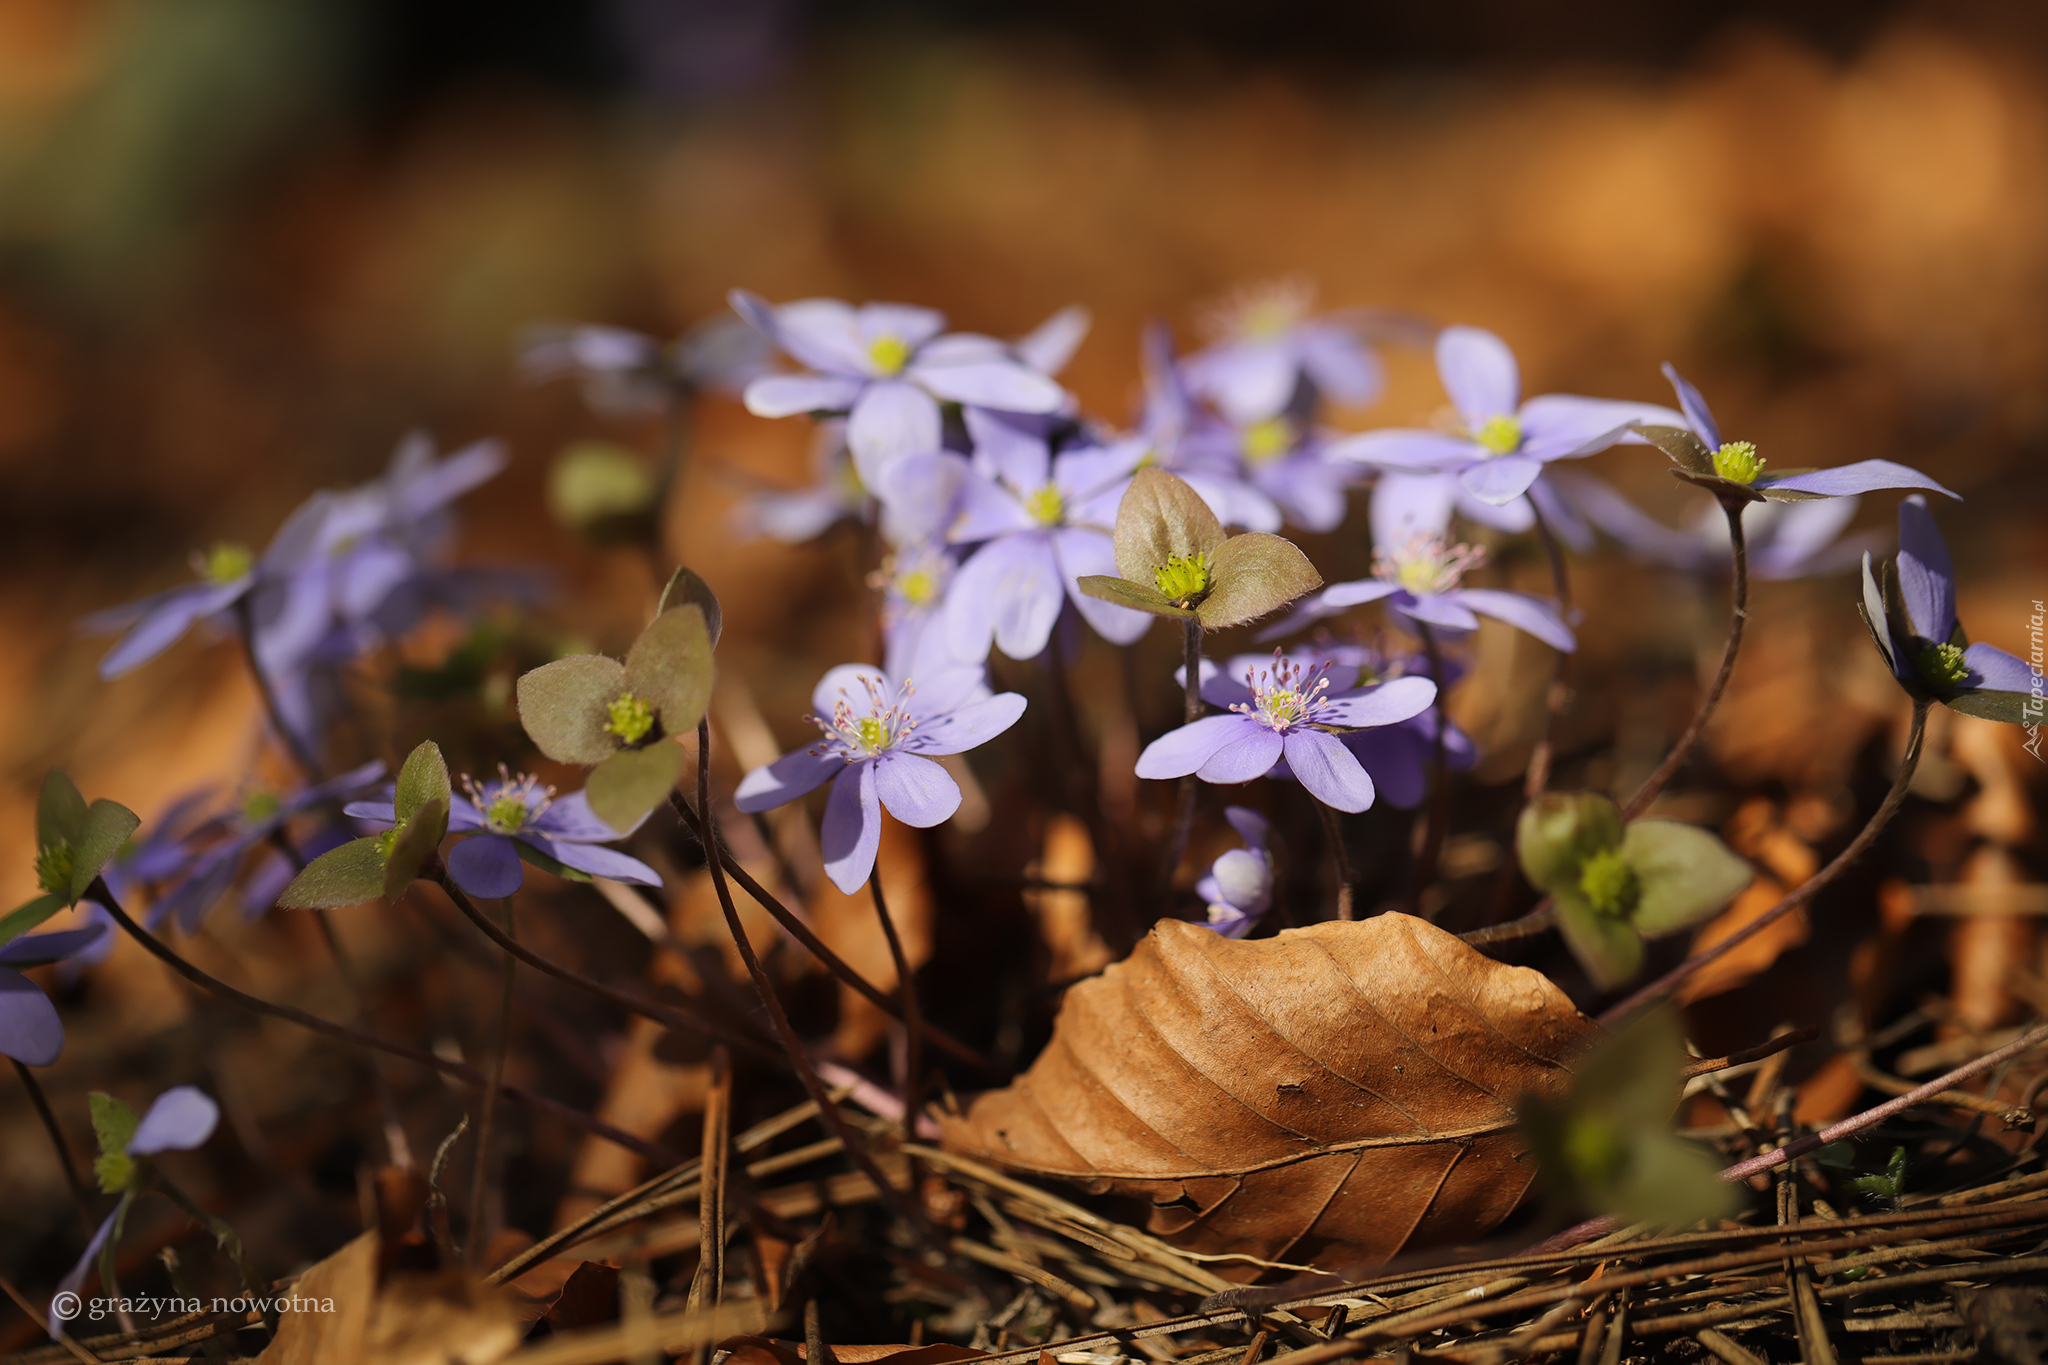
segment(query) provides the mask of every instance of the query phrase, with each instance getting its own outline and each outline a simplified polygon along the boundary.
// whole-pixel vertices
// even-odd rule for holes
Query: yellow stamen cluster
[[[1200,551],[1192,554],[1172,556],[1166,563],[1155,568],[1155,582],[1158,589],[1169,601],[1184,607],[1207,595],[1210,587],[1209,557]]]
[[[1292,426],[1285,418],[1274,417],[1250,425],[1243,431],[1242,452],[1247,464],[1263,465],[1286,454],[1294,446],[1294,434]]]
[[[200,576],[210,583],[223,584],[232,582],[248,574],[253,569],[254,555],[247,546],[228,542],[217,542],[202,555],[194,554],[195,566]]]
[[[901,372],[912,355],[911,345],[893,335],[885,334],[874,339],[868,346],[868,358],[882,376],[895,376]]]
[[[1522,442],[1522,426],[1518,417],[1512,414],[1496,414],[1485,421],[1472,436],[1492,457],[1508,454],[1518,450]]]
[[[649,733],[655,723],[655,711],[645,700],[631,692],[624,692],[608,705],[608,720],[603,728],[604,732],[615,736],[628,745],[637,743]]]
[[[1065,514],[1065,499],[1059,488],[1052,484],[1047,484],[1027,496],[1024,501],[1025,511],[1042,526],[1053,526],[1061,523]]]
[[[1634,870],[1617,849],[1603,849],[1590,856],[1580,867],[1580,890],[1597,913],[1624,918],[1633,912],[1640,898],[1640,883]]]
[[[1751,484],[1763,470],[1766,462],[1758,456],[1756,445],[1745,440],[1722,444],[1713,456],[1713,469],[1718,476],[1743,485]]]
[[[67,894],[75,867],[74,851],[68,841],[60,840],[39,850],[35,860],[35,870],[38,883],[45,892],[56,894]]]

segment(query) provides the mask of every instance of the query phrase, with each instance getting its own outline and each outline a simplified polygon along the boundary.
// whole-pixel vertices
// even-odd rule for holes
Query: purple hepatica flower
[[[745,497],[734,510],[734,524],[743,537],[765,536],[787,545],[811,541],[842,520],[868,518],[874,505],[846,446],[844,421],[820,422],[813,450],[814,482],[803,489],[758,492]]]
[[[1201,410],[1188,388],[1183,370],[1174,360],[1170,335],[1163,325],[1153,324],[1145,332],[1140,356],[1145,396],[1137,431],[1130,439],[1143,453],[1143,461],[1173,473],[1191,486],[1224,525],[1271,533],[1281,529],[1284,519],[1279,502],[1245,477],[1242,436],[1230,425]]]
[[[1219,784],[1243,783],[1268,774],[1282,761],[1311,794],[1333,809],[1355,812],[1369,808],[1375,797],[1374,784],[1353,753],[1326,727],[1355,728],[1389,725],[1411,718],[1434,702],[1437,685],[1425,678],[1405,678],[1372,688],[1332,690],[1328,664],[1312,668],[1290,661],[1277,649],[1267,670],[1247,669],[1242,683],[1217,673],[1203,687],[1203,698],[1229,707],[1229,714],[1200,718],[1153,741],[1139,757],[1135,773],[1145,779],[1179,778],[1191,772],[1204,781]]]
[[[1757,504],[1745,513],[1744,526],[1748,572],[1753,578],[1776,581],[1851,569],[1878,538],[1873,533],[1839,539],[1854,517],[1861,499],[1850,495],[1834,498]],[[1692,573],[1725,576],[1730,572],[1730,544],[1726,517],[1718,507],[1708,507],[1686,527],[1672,528],[1646,514],[1610,485],[1588,474],[1552,475],[1560,495],[1596,527],[1642,559]]]
[[[930,644],[920,655],[918,674],[899,683],[872,665],[843,664],[829,671],[814,689],[812,722],[823,732],[822,741],[750,772],[737,788],[736,803],[743,812],[761,812],[802,796],[833,779],[820,834],[827,875],[846,894],[857,892],[873,870],[880,837],[880,811],[884,806],[902,822],[922,829],[951,818],[962,800],[957,784],[933,758],[965,752],[1008,730],[1025,710],[1025,698],[1015,693],[990,694],[983,667],[955,663]]]
[[[451,849],[445,860],[450,877],[469,895],[492,898],[511,897],[523,884],[522,858],[562,875],[583,874],[643,885],[660,886],[659,874],[642,862],[604,845],[626,837],[593,814],[582,791],[557,799],[553,790],[526,773],[515,778],[500,764],[500,780],[480,784],[465,774],[461,782],[469,795],[455,797],[450,805],[448,833],[455,835],[469,834]],[[353,803],[346,808],[350,816],[390,826],[397,824],[394,803],[390,800]]]
[[[1723,442],[1718,426],[1701,393],[1666,362],[1662,370],[1679,397],[1684,414],[1684,431],[1672,434],[1682,439],[1686,430],[1697,440],[1697,449],[1686,442],[1679,449],[1663,446],[1682,468],[1682,477],[1728,494],[1778,501],[1846,496],[1891,489],[1925,489],[1960,499],[1955,493],[1912,468],[1877,458],[1834,468],[1770,475],[1762,473],[1766,461],[1759,457],[1755,444],[1745,441]]]
[[[944,604],[958,565],[955,552],[940,545],[923,545],[897,551],[885,561],[879,573],[883,589],[882,619],[885,643],[884,673],[892,677],[907,677],[924,648],[927,633],[932,634],[934,647],[945,648]]]
[[[153,928],[171,919],[187,934],[195,933],[205,917],[241,876],[247,852],[272,842],[295,816],[323,803],[339,801],[363,791],[384,776],[384,763],[375,760],[334,778],[281,796],[261,789],[248,794],[238,810],[220,814],[178,833],[192,811],[188,799],[173,806],[131,859],[125,860],[118,875],[127,882],[158,885],[164,889],[151,904],[146,922]],[[252,915],[268,909],[296,869],[280,850],[270,848],[248,877],[243,896],[244,911]],[[318,842],[339,842],[341,831],[329,831],[327,840],[302,845],[296,851],[307,860],[325,850]]]
[[[777,417],[809,412],[849,414],[849,443],[864,480],[873,488],[884,464],[903,455],[940,448],[942,402],[1024,413],[1056,413],[1068,402],[1058,383],[1017,356],[1016,350],[993,338],[965,333],[943,334],[944,316],[929,309],[893,304],[869,304],[856,308],[835,299],[809,299],[775,307],[743,290],[731,294],[732,307],[813,374],[764,376],[749,383],[744,397],[749,410],[760,416]]]
[[[961,566],[947,597],[946,627],[952,653],[961,660],[984,660],[992,643],[1013,659],[1032,659],[1044,650],[1065,600],[1099,633],[1116,644],[1130,644],[1148,629],[1154,617],[1082,594],[1076,580],[1083,576],[1117,574],[1112,533],[1118,503],[1143,453],[1130,442],[1111,447],[1088,446],[1053,455],[1047,438],[995,414],[969,409],[965,417],[976,448],[971,468],[948,456],[960,474],[958,512],[946,536],[954,544],[982,543]]]
[[[1379,798],[1400,809],[1415,809],[1426,797],[1437,726],[1443,722],[1441,707],[1431,706],[1406,719],[1390,724],[1349,731],[1338,736],[1372,779]],[[1326,667],[1331,687],[1340,690],[1383,684],[1404,677],[1430,678],[1426,656],[1419,653],[1393,659],[1368,646],[1318,640],[1285,652],[1290,662],[1304,668]],[[1473,767],[1478,759],[1477,746],[1454,723],[1446,727],[1444,749],[1446,766],[1458,772]],[[1266,661],[1264,656],[1246,655],[1230,659],[1218,681],[1219,688]],[[1443,689],[1455,684],[1461,670],[1447,660]],[[1204,695],[1209,696],[1213,672],[1204,661]],[[1292,778],[1283,760],[1272,776]],[[1227,704],[1221,691],[1211,700]]]
[[[2038,724],[2042,713],[2033,691],[2040,684],[2031,666],[2013,655],[1988,644],[1968,642],[1955,613],[1955,575],[1948,550],[1924,499],[1916,494],[1903,500],[1899,510],[1899,552],[1886,574],[1887,591],[1881,593],[1870,555],[1863,556],[1863,616],[1887,662],[1907,692],[1918,700],[1936,700],[1964,714],[2015,724]]]
[[[1248,483],[1272,500],[1288,522],[1311,532],[1326,533],[1341,525],[1347,510],[1347,488],[1358,479],[1355,467],[1328,459],[1325,435],[1288,416],[1273,416],[1242,427],[1226,427],[1214,433],[1191,434],[1190,443],[1220,437],[1229,445]]]
[[[296,665],[317,642],[327,625],[328,603],[322,539],[334,495],[322,493],[309,500],[288,517],[260,556],[252,556],[245,546],[221,542],[192,560],[199,581],[87,616],[78,624],[87,634],[126,630],[98,667],[102,680],[112,680],[148,662],[176,642],[196,621],[207,620],[232,628],[232,613],[246,608],[253,628],[257,658],[269,671]]]
[[[707,390],[738,393],[752,380],[770,372],[769,344],[759,331],[736,318],[721,317],[701,322],[668,346],[645,334],[610,326],[547,324],[530,330],[519,363],[522,376],[535,383],[570,374],[580,381],[585,401],[602,415],[627,417],[659,412],[687,394]]]
[[[1521,403],[1519,371],[1511,351],[1495,334],[1473,327],[1449,327],[1439,334],[1435,353],[1440,379],[1454,406],[1461,428],[1456,432],[1410,429],[1371,430],[1331,445],[1330,457],[1388,469],[1455,474],[1466,492],[1481,503],[1505,506],[1526,494],[1550,461],[1587,455],[1619,442],[1642,442],[1631,423],[1658,424],[1679,421],[1679,413],[1656,405],[1558,394],[1542,395]]]
[[[79,1260],[59,1284],[53,1303],[69,1294],[73,1303],[103,1249],[124,1223],[129,1206],[144,1187],[144,1168],[135,1158],[148,1158],[168,1151],[197,1149],[209,1139],[219,1120],[218,1104],[194,1086],[178,1086],[161,1093],[138,1122],[128,1108],[97,1093],[94,1097],[95,1129],[101,1126],[104,1104],[134,1126],[118,1152],[103,1151],[94,1166],[104,1192],[120,1192],[121,1199],[95,1232]],[[52,1338],[61,1338],[68,1331],[68,1320],[53,1312],[47,1326]],[[111,1281],[101,1287],[111,1296],[115,1292]],[[108,1275],[112,1271],[111,1258],[104,1264]]]
[[[1241,939],[1255,927],[1271,905],[1273,886],[1273,865],[1267,848],[1268,824],[1262,816],[1246,807],[1228,806],[1224,813],[1247,847],[1226,851],[1213,862],[1210,872],[1197,882],[1195,890],[1207,905],[1209,927],[1225,938]]]
[[[1261,635],[1262,640],[1287,635],[1314,621],[1354,606],[1385,599],[1394,618],[1419,635],[1425,626],[1455,632],[1476,630],[1478,614],[1497,618],[1566,653],[1575,650],[1575,636],[1552,604],[1532,596],[1503,590],[1461,588],[1462,575],[1485,561],[1483,549],[1466,544],[1449,544],[1441,534],[1418,532],[1397,550],[1376,550],[1372,578],[1330,585],[1308,598],[1291,615]]]
[[[61,1052],[65,1036],[57,1010],[39,986],[18,969],[58,962],[96,946],[107,934],[107,924],[97,922],[90,927],[25,935],[0,946],[0,1054],[30,1066],[49,1066]],[[98,911],[96,903],[81,901],[80,911]]]
[[[1355,327],[1336,317],[1310,318],[1313,290],[1300,281],[1287,281],[1242,293],[1219,308],[1211,320],[1219,339],[1184,363],[1189,387],[1239,426],[1251,426],[1299,407],[1312,407],[1317,395],[1345,405],[1365,405],[1378,397],[1384,382],[1382,367]],[[1312,391],[1302,403],[1304,385]]]

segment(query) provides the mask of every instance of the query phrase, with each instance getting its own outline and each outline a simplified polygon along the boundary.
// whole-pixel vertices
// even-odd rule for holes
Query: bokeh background
[[[653,430],[596,418],[569,384],[522,384],[513,339],[541,319],[595,320],[672,336],[743,285],[776,300],[814,294],[932,304],[966,329],[1013,336],[1074,301],[1097,321],[1065,378],[1091,412],[1124,421],[1135,412],[1139,328],[1162,317],[1193,345],[1206,303],[1242,284],[1301,276],[1329,307],[1370,305],[1496,329],[1521,355],[1528,388],[1668,401],[1657,364],[1674,360],[1777,465],[1827,465],[1875,455],[1918,465],[1967,496],[1943,515],[1973,636],[2026,655],[2028,617],[2048,583],[2048,15],[2030,3],[1584,4],[1056,3],[362,0],[0,0],[0,639],[0,897],[27,897],[34,784],[55,763],[146,816],[195,784],[235,782],[255,743],[255,702],[232,649],[195,642],[111,685],[72,623],[85,613],[185,579],[187,553],[219,539],[257,542],[313,488],[371,478],[405,430],[509,442],[512,469],[464,504],[464,553],[552,565],[559,625],[616,646],[647,608],[641,562],[582,545],[543,512],[545,465],[566,442],[593,435],[649,447]],[[668,543],[727,599],[726,670],[744,675],[784,740],[821,668],[865,649],[864,591],[844,540],[795,549],[736,537],[729,510],[748,489],[809,478],[809,433],[712,398],[697,412],[691,471],[667,512]],[[1863,637],[1845,578],[1760,587],[1751,642],[1712,746],[1731,783],[1775,794],[1763,824],[1824,844],[1849,809],[1848,784],[1895,743],[1902,705]],[[1591,776],[1613,783],[1653,761],[1721,633],[1721,590],[1603,559],[1581,570],[1587,622],[1565,748],[1606,747]],[[1924,876],[1945,880],[1989,841],[2010,884],[2042,879],[2030,800],[2042,777],[2013,734],[1943,731],[1927,773],[1929,800],[2005,792]],[[1512,780],[1541,720],[1533,648],[1487,633],[1462,713],[1491,755],[1482,779]],[[136,1037],[188,1038],[188,1001],[122,945],[76,1055],[133,1057]],[[1392,350],[1389,394],[1351,426],[1423,420],[1440,403],[1426,353]],[[1594,466],[1671,521],[1700,504],[1638,451],[1602,455]],[[1364,568],[1356,533],[1311,548],[1331,579]],[[68,1054],[51,1087],[72,1100],[105,1078]],[[1999,951],[2032,961],[2032,921],[2017,915]],[[1517,585],[1542,588],[1540,559],[1509,560]],[[1871,498],[1860,524],[1886,531],[1892,503]],[[51,1173],[7,1161],[22,1191]]]

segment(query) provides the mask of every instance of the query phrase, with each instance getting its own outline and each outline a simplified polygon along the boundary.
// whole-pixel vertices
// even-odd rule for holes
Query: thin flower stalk
[[[482,1098],[470,1188],[469,1209],[470,1220],[465,1249],[465,1262],[473,1269],[480,1266],[486,1239],[485,1197],[488,1179],[490,1144],[510,1041],[518,959],[510,951],[504,953],[490,1076]],[[506,896],[502,904],[507,937],[517,937],[513,900]]]
[[[760,1041],[683,1010],[663,1005],[608,985],[559,964],[516,941],[483,914],[436,860],[424,870],[423,876],[437,883],[461,912],[507,954],[563,982],[634,1014],[678,1031],[697,1032],[764,1057],[776,1056],[774,1050]]]
[[[93,1227],[94,1221],[91,1209],[91,1197],[80,1176],[66,1139],[43,1090],[32,1069],[18,1059],[9,1058],[16,1072],[28,1094],[51,1144],[78,1211],[88,1231]]]
[[[1437,709],[1437,722],[1433,729],[1430,792],[1424,837],[1416,861],[1412,883],[1412,902],[1420,911],[1423,894],[1434,880],[1442,847],[1446,836],[1449,812],[1445,734],[1449,721],[1440,684],[1434,703]],[[1426,654],[1432,680],[1442,680],[1445,675],[1441,648],[1429,623],[1417,620],[1415,625]]]
[[[871,897],[897,973],[906,1037],[904,1072],[902,1085],[904,1141],[913,1142],[917,1139],[916,1123],[922,1086],[922,1045],[923,1025],[912,965],[908,959],[886,901],[878,868],[869,878]]]
[[[1170,896],[1173,879],[1184,856],[1190,838],[1197,801],[1197,775],[1191,772],[1181,776],[1176,795],[1176,811],[1172,837],[1162,860],[1161,881],[1164,894]],[[1203,706],[1200,690],[1200,668],[1203,628],[1200,619],[1191,616],[1183,620],[1184,724],[1191,724],[1201,718]]]
[[[1691,956],[1654,981],[1639,989],[1600,1015],[1600,1022],[1610,1026],[1669,994],[1679,983],[1810,901],[1870,847],[1904,802],[1922,751],[1929,701],[1915,700],[1909,739],[1897,774],[1886,797],[1858,835],[1830,863],[1758,917],[1715,945]]]
[[[761,908],[843,983],[898,1020],[903,1021],[903,1006],[839,956],[799,917],[754,878],[720,841],[716,850],[726,872]],[[961,1061],[992,1076],[1007,1078],[1010,1070],[927,1020],[922,1026],[926,1040]],[[684,827],[706,847],[708,860],[712,847],[696,814],[679,792],[670,792],[669,803]]]
[[[1731,497],[1720,500],[1728,522],[1733,572],[1731,616],[1729,631],[1718,670],[1689,724],[1664,760],[1623,807],[1623,819],[1632,819],[1650,805],[1689,758],[1704,733],[1731,676],[1742,641],[1747,616],[1748,562],[1742,520],[1747,503]]]
[[[216,979],[178,955],[128,915],[102,881],[96,881],[91,895],[118,925],[152,955],[197,987],[254,1013],[279,1018],[341,1042],[398,1056],[481,1090],[488,1077],[470,1066],[442,1058],[433,1052],[333,1022],[292,1007],[256,998]],[[637,1137],[571,1106],[514,1085],[504,1085],[504,1095],[648,1159],[671,1164],[680,1158],[664,1145]]]
[[[809,1098],[857,1168],[872,1181],[879,1197],[910,1225],[931,1248],[949,1260],[954,1258],[945,1242],[920,1211],[887,1178],[848,1123],[822,1081],[745,932],[728,883],[709,792],[710,738],[708,721],[698,721],[697,808],[716,895],[729,932],[776,1032]]]

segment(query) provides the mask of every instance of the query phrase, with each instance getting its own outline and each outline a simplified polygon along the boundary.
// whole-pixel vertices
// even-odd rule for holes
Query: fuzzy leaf
[[[1517,822],[1516,849],[1523,871],[1533,886],[1550,893],[1577,887],[1582,863],[1593,853],[1618,846],[1623,836],[1619,809],[1611,799],[1595,792],[1549,792],[1525,808]]]
[[[44,894],[20,906],[0,919],[0,945],[4,945],[39,926],[67,906],[64,898],[54,894]]]
[[[89,1111],[98,1149],[94,1166],[102,1192],[116,1193],[126,1189],[133,1175],[134,1163],[127,1150],[139,1123],[139,1117],[131,1107],[105,1092],[94,1091],[89,1094]]]
[[[1130,582],[1154,586],[1156,571],[1174,558],[1215,551],[1226,539],[1224,528],[1205,502],[1184,480],[1154,465],[1139,470],[1118,504],[1114,535],[1115,557],[1120,576]]]
[[[588,766],[601,762],[621,748],[619,739],[606,731],[609,704],[624,690],[624,666],[601,655],[577,655],[554,661],[520,676],[516,686],[516,705],[524,729],[545,756],[558,762]]]
[[[1672,932],[1703,921],[1729,902],[1754,879],[1749,862],[1729,849],[1717,836],[1703,829],[1671,820],[1645,819],[1630,823],[1622,837],[1621,853],[1637,877],[1641,896],[1631,918],[1639,932],[1652,936]]]
[[[703,614],[710,645],[715,649],[722,632],[722,608],[716,595],[702,577],[687,567],[678,567],[661,595],[657,610],[657,616],[676,606],[695,604]]]
[[[654,806],[664,800],[682,771],[683,754],[678,745],[664,741],[644,749],[620,751],[591,771],[584,787],[592,812],[623,836],[632,830]]]
[[[624,687],[656,709],[665,735],[678,736],[691,732],[704,715],[713,685],[712,643],[704,610],[693,602],[663,610],[636,639],[625,661]]]
[[[1710,1154],[1678,1138],[1669,1127],[1683,1055],[1680,1028],[1670,1012],[1659,1010],[1602,1041],[1577,1062],[1571,1090],[1562,1102],[1547,1096],[1532,1096],[1523,1104],[1523,1126],[1537,1152],[1547,1186],[1589,1208],[1627,1220],[1682,1225],[1728,1212],[1739,1201],[1739,1192],[1718,1178],[1718,1164]]]
[[[121,848],[140,825],[139,817],[122,805],[107,799],[93,801],[86,813],[73,851],[73,867],[68,892],[68,902],[75,904],[107,863]]]
[[[446,834],[450,803],[446,797],[435,797],[422,804],[398,830],[384,865],[381,881],[381,895],[388,901],[396,902],[417,876],[421,867],[438,849]]]
[[[298,873],[280,895],[277,904],[283,908],[328,909],[350,906],[378,898],[383,894],[385,857],[379,846],[379,836],[357,839],[319,856]]]
[[[1598,913],[1574,885],[1554,891],[1559,931],[1573,955],[1598,989],[1605,991],[1629,981],[1640,971],[1645,951],[1640,933],[1620,916]]]
[[[1966,715],[2006,723],[2024,725],[2042,723],[2041,713],[2030,710],[2033,698],[2027,693],[1982,689],[1962,692],[1942,699],[1951,709]]]
[[[1194,611],[1175,605],[1155,588],[1120,577],[1105,575],[1089,575],[1077,577],[1077,586],[1086,595],[1127,607],[1164,616],[1185,618],[1197,615]]]
[[[1665,453],[1686,473],[1714,477],[1713,453],[1695,433],[1687,428],[1645,424],[1639,424],[1634,428],[1647,440]]]
[[[1248,533],[1229,538],[1213,552],[1211,573],[1212,591],[1195,609],[1205,629],[1221,629],[1253,620],[1321,586],[1323,580],[1300,549],[1284,538],[1266,533]]]
[[[46,777],[40,793],[37,810],[37,844],[39,849],[52,847],[60,843],[77,844],[82,834],[88,810],[86,802],[75,783],[62,770],[52,770]]]
[[[946,1146],[1035,1178],[1057,1178],[1150,1204],[1149,1230],[1189,1250],[1336,1267],[1379,1262],[1409,1248],[1480,1238],[1518,1205],[1534,1173],[1513,1120],[1517,1097],[1563,1091],[1567,1060],[1595,1030],[1540,973],[1494,961],[1423,920],[1392,912],[1362,922],[1327,922],[1260,940],[1231,940],[1190,922],[1163,920],[1128,958],[1068,990],[1051,1041],[1024,1076],[941,1123]],[[1257,1270],[1224,1262],[1217,1272],[1247,1278]]]
[[[402,824],[406,823],[430,801],[441,800],[444,812],[453,796],[447,768],[439,747],[433,741],[424,741],[411,752],[402,766],[397,779],[394,805],[396,818]]]

